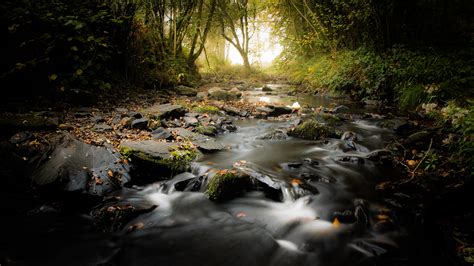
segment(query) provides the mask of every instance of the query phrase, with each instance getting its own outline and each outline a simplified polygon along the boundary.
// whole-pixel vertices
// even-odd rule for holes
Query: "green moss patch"
[[[292,136],[301,138],[309,140],[316,140],[328,137],[335,134],[333,129],[325,125],[314,120],[309,120],[307,121],[306,121],[289,132],[289,135]]]
[[[229,200],[239,196],[245,191],[251,188],[252,182],[249,176],[245,175],[234,170],[227,170],[227,169],[219,172],[213,176],[209,183],[207,188],[206,193],[210,200],[216,201],[220,201]]]

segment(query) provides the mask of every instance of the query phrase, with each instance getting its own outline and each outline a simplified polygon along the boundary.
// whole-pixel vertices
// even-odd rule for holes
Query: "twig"
[[[430,152],[432,146],[433,140],[433,138],[431,138],[429,146],[427,151],[423,157],[416,166],[413,171],[409,171],[411,172],[411,177],[402,183],[406,183],[410,182],[415,178],[415,174],[417,170],[422,163],[426,158]]]

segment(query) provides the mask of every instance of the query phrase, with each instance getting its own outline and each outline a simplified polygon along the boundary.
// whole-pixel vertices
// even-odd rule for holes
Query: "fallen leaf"
[[[114,177],[114,174],[112,170],[108,170],[108,176],[110,177]]]
[[[245,217],[248,215],[244,212],[240,212],[236,214],[236,217],[239,218]]]
[[[332,223],[334,227],[339,227],[340,225],[340,223],[338,219],[337,220],[337,216]]]

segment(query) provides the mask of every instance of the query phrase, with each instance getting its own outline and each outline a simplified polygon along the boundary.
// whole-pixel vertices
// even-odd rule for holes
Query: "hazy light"
[[[249,44],[250,48],[250,52],[249,57],[250,64],[256,64],[262,66],[267,66],[282,52],[282,48],[278,41],[276,37],[272,36],[270,28],[264,26],[260,26],[254,34]],[[236,64],[243,65],[243,60],[239,52],[234,46],[227,42],[226,45],[226,50],[227,58],[230,60],[231,64]],[[242,35],[238,34],[239,38]]]

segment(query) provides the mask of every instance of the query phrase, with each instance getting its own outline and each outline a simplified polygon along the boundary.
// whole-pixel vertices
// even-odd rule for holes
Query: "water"
[[[158,264],[165,265],[353,265],[370,263],[373,258],[393,254],[398,248],[397,240],[403,233],[396,223],[396,218],[383,202],[379,201],[374,192],[374,185],[383,177],[397,175],[397,171],[390,166],[378,164],[365,158],[370,152],[383,148],[392,136],[392,132],[378,127],[378,120],[352,119],[337,128],[343,131],[352,131],[357,134],[356,151],[347,151],[347,140],[329,139],[322,141],[309,141],[293,138],[282,140],[268,140],[260,138],[276,130],[291,127],[295,119],[284,121],[270,121],[253,119],[235,122],[239,129],[235,132],[219,136],[218,140],[227,145],[228,149],[217,153],[207,154],[194,164],[191,172],[180,174],[170,180],[123,193],[121,203],[145,208],[155,205],[155,209],[132,220],[123,229],[122,247],[116,258],[122,263],[136,265]],[[208,179],[219,170],[231,168],[236,167],[268,186],[266,190],[251,191],[233,200],[222,203],[211,202],[203,193]],[[268,97],[267,102],[290,104],[295,98],[279,96],[287,87],[274,85],[272,95],[263,96],[261,91],[248,92],[245,100],[254,101],[260,97]],[[302,105],[313,107],[334,105],[334,99],[319,96],[298,99]],[[141,229],[129,232],[129,228],[138,224]],[[368,111],[353,106],[351,112]]]

